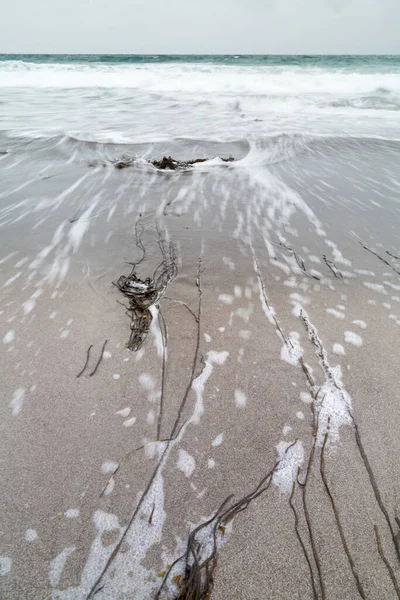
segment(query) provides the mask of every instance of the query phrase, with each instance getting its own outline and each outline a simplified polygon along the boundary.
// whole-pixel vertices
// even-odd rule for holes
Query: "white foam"
[[[149,309],[152,316],[151,326],[150,327],[150,331],[153,337],[155,347],[156,347],[158,357],[162,358],[165,350],[166,353],[166,349],[164,346],[164,342],[163,335],[160,324],[159,319],[159,310],[158,305],[152,304]]]
[[[22,305],[23,309],[25,315],[29,314],[35,307],[37,298],[39,298],[42,293],[42,292],[41,288],[31,295],[31,297]]]
[[[13,416],[17,416],[20,412],[22,408],[24,402],[26,390],[26,388],[22,387],[20,387],[15,390],[12,396],[12,398],[10,402],[10,406],[12,410],[12,414]]]
[[[153,390],[156,384],[156,382],[153,376],[147,373],[142,373],[138,378],[140,384],[145,390],[149,391]]]
[[[19,278],[22,273],[23,272],[18,272],[13,276],[8,279],[4,284],[2,287],[4,288],[9,286],[13,283]]]
[[[3,344],[7,345],[8,344],[12,343],[15,339],[15,331],[13,330],[9,330],[5,335],[3,338]]]
[[[305,417],[303,412],[302,411],[298,411],[296,414],[296,417],[300,420],[304,420]]]
[[[207,343],[210,343],[212,340],[211,336],[209,334],[205,333],[204,334],[204,338]]]
[[[114,374],[113,375],[113,379],[115,380],[119,380],[120,378],[120,374],[116,374],[118,373]]]
[[[115,486],[115,480],[113,477],[112,479],[108,481],[103,493],[106,496],[110,495],[113,491]]]
[[[298,468],[301,467],[304,461],[304,451],[302,442],[298,441],[289,449],[288,449],[291,443],[286,441],[281,441],[277,446],[277,452],[280,463],[272,478],[273,484],[277,486],[283,494],[290,494],[292,489],[293,483],[297,475]]]
[[[343,257],[342,253],[340,251],[335,243],[329,240],[325,240],[326,245],[330,247],[332,250],[332,255],[335,262],[343,265],[350,266],[352,265],[351,261]]]
[[[127,407],[125,408],[120,410],[115,413],[116,414],[121,416],[125,418],[128,417],[131,411],[131,408]]]
[[[344,320],[345,316],[345,314],[341,312],[331,308],[327,308],[326,311],[329,315],[333,316],[338,319],[343,320]]]
[[[345,350],[343,346],[344,345],[342,345],[338,343],[334,343],[332,349],[333,353],[337,355],[345,355]]]
[[[228,294],[220,294],[218,298],[219,301],[223,303],[228,305],[232,304],[234,299],[232,295]]]
[[[333,368],[329,365],[327,354],[318,336],[318,332],[309,320],[308,316],[304,315],[309,333],[313,338],[320,364],[323,369],[325,376],[325,382],[319,389],[317,397],[315,401],[315,407],[318,412],[318,436],[317,441],[320,446],[323,442],[327,429],[329,419],[330,423],[330,430],[328,442],[330,444],[338,440],[340,427],[344,425],[351,425],[352,421],[350,416],[351,406],[351,399],[349,395],[342,385],[342,376],[340,364]]]
[[[364,320],[355,320],[351,322],[356,325],[362,329],[364,329],[368,326],[367,325]]]
[[[394,284],[390,282],[386,281],[382,282],[387,286],[394,290],[399,291],[400,291],[400,285]]]
[[[293,331],[295,332],[291,332],[287,339],[288,343],[283,343],[281,349],[280,356],[281,360],[283,360],[293,366],[298,366],[299,360],[303,355],[303,349],[299,343],[300,337],[299,332]]]
[[[203,394],[205,385],[212,373],[214,365],[223,365],[230,354],[226,351],[209,351],[206,356],[205,361],[205,365],[199,376],[193,380],[192,385],[196,395],[196,400],[193,414],[189,422],[198,425],[204,412]]]
[[[224,437],[223,433],[221,433],[212,441],[212,445],[213,447],[217,447],[221,445],[223,441]]]
[[[244,408],[246,404],[247,400],[245,393],[238,389],[236,389],[234,394],[235,402],[237,408]]]
[[[0,577],[3,576],[7,575],[11,570],[12,562],[11,558],[4,556],[0,556]]]
[[[363,285],[369,289],[378,293],[380,293],[385,295],[388,293],[387,292],[383,285],[370,282],[363,282]]]
[[[77,518],[78,517],[80,513],[79,509],[68,509],[64,514],[65,517],[69,519]]]
[[[196,465],[194,457],[184,450],[183,449],[179,449],[178,459],[177,464],[177,468],[183,472],[188,479],[193,473],[195,469]]]
[[[375,273],[371,271],[367,270],[359,269],[355,269],[354,272],[361,275],[368,276],[375,276]]]
[[[282,434],[285,436],[289,434],[290,432],[291,430],[292,432],[292,427],[290,425],[286,425],[283,427]]]
[[[209,459],[208,460],[207,465],[208,469],[213,469],[215,466],[215,460],[211,458]]]
[[[229,267],[230,270],[234,271],[235,269],[235,265],[233,261],[228,257],[223,257],[222,260],[225,265]]]
[[[36,540],[38,536],[36,530],[32,529],[28,529],[25,534],[25,540],[29,542],[32,542]]]
[[[114,473],[118,466],[118,463],[114,461],[108,460],[107,460],[102,463],[101,470],[102,474],[109,474]]]
[[[133,426],[133,425],[136,421],[136,417],[131,417],[123,422],[123,424],[125,427],[129,427]]]
[[[357,347],[361,346],[363,342],[362,337],[355,333],[351,331],[346,331],[344,332],[344,336],[345,342],[346,342],[353,345]]]

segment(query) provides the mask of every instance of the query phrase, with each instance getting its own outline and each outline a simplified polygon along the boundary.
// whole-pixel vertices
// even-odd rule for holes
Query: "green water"
[[[18,61],[44,64],[48,63],[69,64],[78,63],[123,64],[147,64],[180,63],[222,65],[277,66],[295,66],[329,68],[348,68],[358,70],[381,70],[387,68],[400,67],[400,55],[141,55],[59,54],[0,54],[0,61]]]

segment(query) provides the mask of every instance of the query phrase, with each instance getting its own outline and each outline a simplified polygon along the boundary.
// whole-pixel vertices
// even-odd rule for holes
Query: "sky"
[[[0,20],[0,53],[85,53],[216,54],[220,53],[245,54],[370,54],[400,54],[400,0],[394,0],[10,0],[4,0]]]

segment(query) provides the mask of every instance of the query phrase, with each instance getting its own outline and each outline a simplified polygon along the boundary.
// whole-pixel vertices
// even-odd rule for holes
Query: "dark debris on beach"
[[[189,169],[196,164],[205,162],[211,159],[206,158],[198,158],[185,161],[176,160],[170,156],[165,156],[160,160],[149,160],[148,163],[159,170],[170,170],[172,171]],[[121,170],[133,166],[135,163],[135,159],[128,157],[123,157],[119,159],[110,161],[116,169]],[[231,155],[227,158],[218,157],[225,163],[233,162],[235,160]],[[89,163],[89,167],[95,167],[101,165],[106,167],[107,162],[100,163],[96,162]]]

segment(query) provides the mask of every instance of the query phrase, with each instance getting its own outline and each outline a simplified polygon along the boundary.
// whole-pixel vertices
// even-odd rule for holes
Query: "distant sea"
[[[0,61],[19,61],[30,63],[50,64],[54,63],[61,64],[86,63],[91,64],[153,64],[176,63],[223,65],[276,66],[293,65],[291,66],[317,66],[323,68],[355,68],[380,69],[385,66],[390,69],[395,66],[400,67],[400,55],[394,55],[215,55],[207,54],[199,55],[129,54],[0,54]]]

